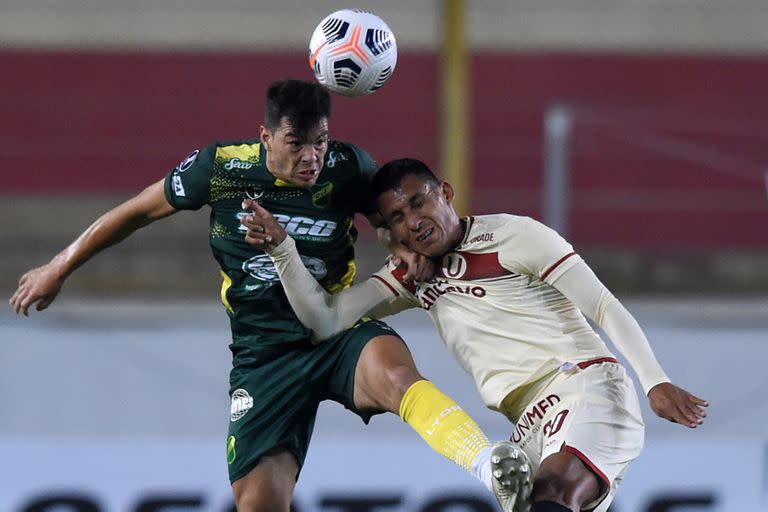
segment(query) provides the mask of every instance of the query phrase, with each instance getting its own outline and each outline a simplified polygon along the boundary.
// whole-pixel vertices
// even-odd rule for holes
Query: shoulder
[[[260,163],[261,153],[262,155],[260,139],[248,139],[246,140],[222,141],[215,142],[208,147],[207,150],[212,158],[218,161],[223,161],[228,160],[233,167],[241,166],[249,167]]]
[[[376,170],[376,163],[369,153],[362,148],[352,143],[334,140],[330,140],[325,165],[331,168],[339,166],[351,167],[366,175],[372,175]]]
[[[492,229],[504,234],[506,236],[522,236],[541,233],[556,234],[556,232],[542,223],[531,217],[503,213],[487,215],[475,216],[476,229]]]
[[[488,241],[492,240],[497,241],[519,235],[519,234],[531,229],[532,224],[537,222],[529,217],[523,217],[505,213],[498,214],[478,215],[468,217],[468,226],[467,235],[465,243],[470,244],[477,241]]]

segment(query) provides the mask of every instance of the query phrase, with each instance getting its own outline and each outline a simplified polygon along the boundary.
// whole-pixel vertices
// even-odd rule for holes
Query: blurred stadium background
[[[768,378],[763,365],[768,353],[768,57],[768,7],[764,0],[695,1],[632,0],[340,1],[177,0],[0,0],[0,243],[3,263],[0,292],[9,298],[21,273],[45,262],[104,211],[157,180],[194,149],[212,141],[257,135],[266,84],[279,78],[311,78],[305,48],[316,23],[333,10],[350,6],[374,11],[386,20],[397,36],[400,52],[395,76],[375,95],[360,99],[334,98],[332,135],[365,146],[379,162],[407,155],[420,157],[458,183],[467,211],[478,213],[505,211],[534,216],[558,227],[638,317],[666,369],[678,383],[712,401],[710,419],[692,433],[657,419],[646,407],[646,451],[629,472],[615,503],[614,512],[768,510]],[[231,510],[223,448],[227,419],[228,325],[217,301],[220,276],[207,246],[207,211],[179,215],[150,227],[79,269],[50,310],[25,320],[0,311],[0,512]],[[492,499],[462,472],[430,453],[396,417],[378,417],[366,428],[338,406],[323,406],[308,461],[297,489],[295,510],[494,511]],[[427,318],[416,311],[392,321],[410,343],[421,369],[467,408],[494,437],[508,437],[509,425],[482,407],[472,385],[444,351]],[[358,246],[362,277],[378,267],[384,254],[365,228]]]

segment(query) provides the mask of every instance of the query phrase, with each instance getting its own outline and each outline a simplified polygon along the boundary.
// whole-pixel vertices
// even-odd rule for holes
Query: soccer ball
[[[312,34],[309,47],[309,64],[319,82],[332,91],[347,96],[360,96],[369,94],[379,89],[393,74],[397,59],[397,47],[394,35],[384,21],[373,13],[357,10],[343,9],[329,15],[321,21]]]

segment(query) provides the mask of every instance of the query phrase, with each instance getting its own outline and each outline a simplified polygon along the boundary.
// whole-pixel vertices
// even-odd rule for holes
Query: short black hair
[[[273,82],[267,89],[264,123],[266,128],[273,131],[279,127],[282,119],[286,117],[298,135],[305,135],[324,118],[330,119],[330,96],[327,90],[317,82],[311,82],[291,79]]]
[[[404,158],[387,162],[378,169],[372,181],[372,190],[375,198],[390,190],[395,190],[400,188],[402,181],[408,176],[412,175],[417,177],[428,184],[432,187],[439,187],[441,182],[424,162],[413,158]]]

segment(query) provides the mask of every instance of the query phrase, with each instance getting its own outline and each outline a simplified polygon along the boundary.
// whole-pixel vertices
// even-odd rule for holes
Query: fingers
[[[48,297],[44,298],[37,304],[36,309],[38,311],[42,311],[48,308],[55,298],[56,297],[50,296],[52,297]]]
[[[28,299],[29,293],[26,287],[20,286],[17,290],[12,297],[10,301],[11,306],[15,314],[19,314],[19,312],[23,312],[24,316],[28,316],[28,308],[31,302]]]
[[[28,311],[30,306],[35,302],[29,295],[24,295],[26,296],[22,297],[18,304],[16,311],[17,315],[21,311],[24,316],[28,317],[29,315]]]
[[[245,237],[246,242],[256,246],[261,247],[265,246],[266,244],[270,244],[273,240],[272,236],[263,232],[259,232],[249,229]]]
[[[688,393],[683,391],[674,397],[671,404],[673,409],[672,416],[676,422],[691,428],[695,428],[703,423],[706,413],[703,408],[690,399],[694,397]]]
[[[273,217],[270,212],[263,207],[259,202],[251,199],[245,199],[241,205],[244,210],[250,210],[253,217],[260,218],[271,218]]]
[[[687,392],[689,400],[693,403],[699,406],[708,407],[709,403],[708,402],[693,395]]]

